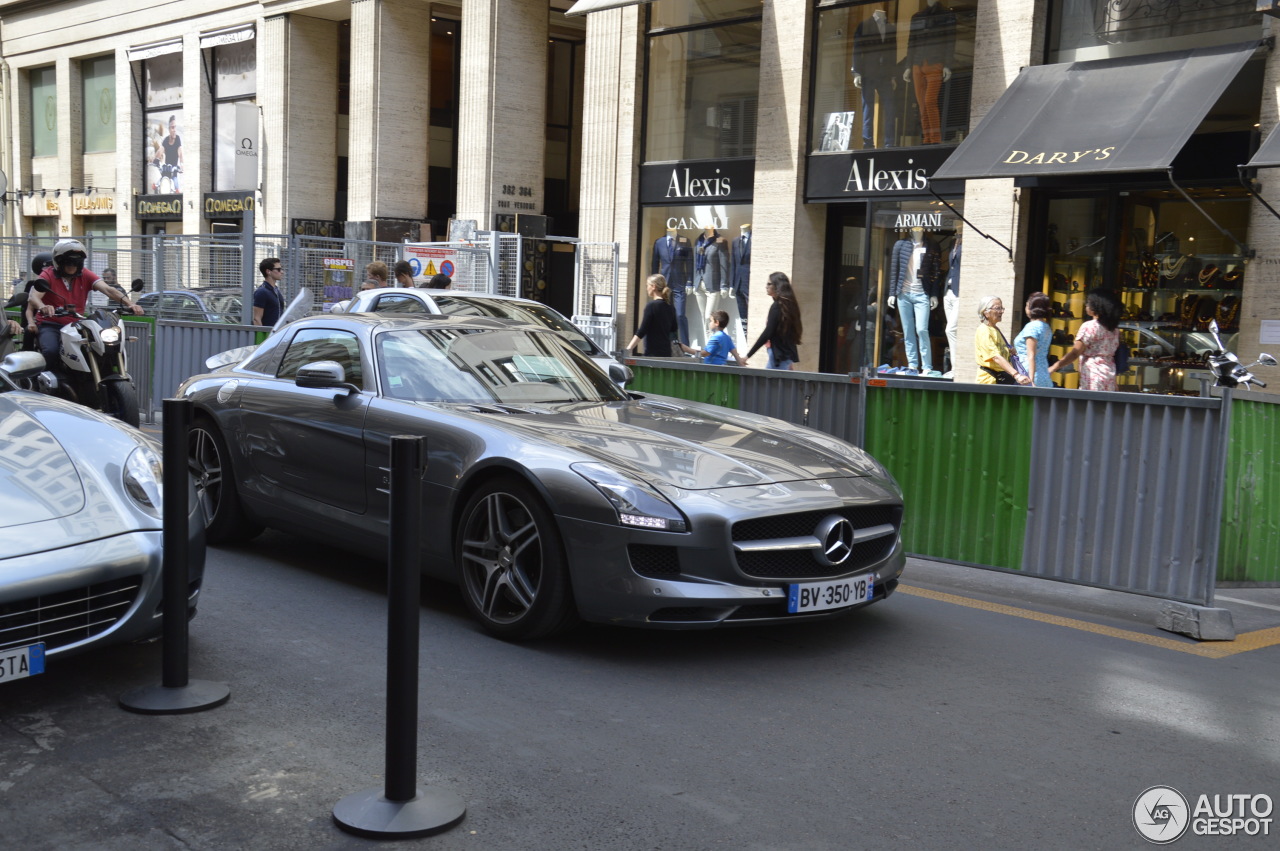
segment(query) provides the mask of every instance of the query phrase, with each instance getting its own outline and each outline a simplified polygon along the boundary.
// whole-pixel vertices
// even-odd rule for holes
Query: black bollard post
[[[333,809],[333,818],[341,829],[362,837],[391,839],[421,837],[441,832],[461,822],[466,812],[462,799],[448,790],[416,788],[419,661],[421,489],[425,458],[423,437],[399,435],[391,437],[388,572],[387,716],[384,789],[365,790],[342,799]]]
[[[163,478],[162,533],[163,539],[162,680],[160,685],[143,687],[128,692],[118,700],[123,709],[144,714],[182,714],[213,708],[226,702],[229,697],[229,686],[206,681],[190,681],[188,675],[188,640],[187,599],[189,583],[189,481],[188,439],[193,405],[190,400],[166,399],[163,404]]]

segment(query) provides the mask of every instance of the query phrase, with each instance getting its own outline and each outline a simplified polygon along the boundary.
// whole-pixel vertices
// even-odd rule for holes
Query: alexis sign
[[[646,205],[722,204],[748,203],[752,200],[755,160],[722,160],[642,165],[640,179],[640,201]]]
[[[856,198],[876,198],[928,194],[931,184],[931,176],[944,161],[953,149],[932,147],[911,149],[883,149],[870,151],[816,154],[809,157],[805,197],[810,201],[826,202]],[[948,180],[945,188],[949,191],[960,191],[962,184]],[[934,190],[942,191],[940,183]]]

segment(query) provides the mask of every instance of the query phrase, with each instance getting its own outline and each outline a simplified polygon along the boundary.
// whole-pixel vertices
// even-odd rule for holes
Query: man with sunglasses
[[[284,309],[284,298],[279,283],[283,277],[282,261],[278,258],[272,257],[261,261],[259,265],[263,280],[260,286],[255,290],[253,300],[253,324],[270,327],[275,325]]]
[[[76,317],[68,315],[54,316],[55,310],[60,307],[69,307],[83,315],[90,291],[97,291],[128,308],[135,314],[144,314],[143,309],[130,301],[125,293],[107,284],[95,273],[84,266],[88,251],[77,240],[61,240],[54,247],[52,254],[53,265],[43,269],[39,276],[40,286],[33,287],[28,294],[28,303],[35,311],[37,323],[38,345],[51,371],[60,364],[61,328],[76,321]]]

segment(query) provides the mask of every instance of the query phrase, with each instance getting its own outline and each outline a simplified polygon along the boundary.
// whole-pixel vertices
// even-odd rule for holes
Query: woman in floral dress
[[[1117,391],[1116,370],[1114,356],[1119,344],[1118,327],[1121,315],[1121,306],[1115,295],[1108,291],[1096,290],[1089,294],[1086,300],[1085,311],[1091,318],[1083,324],[1076,334],[1072,348],[1049,369],[1050,374],[1079,359],[1080,390]]]

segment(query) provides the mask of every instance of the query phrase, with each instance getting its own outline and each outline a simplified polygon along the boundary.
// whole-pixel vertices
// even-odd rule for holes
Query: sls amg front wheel
[[[461,574],[461,584],[467,605],[491,634],[505,639],[522,640],[543,637],[564,630],[578,621],[561,540],[554,518],[531,487],[517,478],[503,478],[487,483],[470,497],[465,506],[454,555]]]
[[[189,461],[192,473],[196,479],[196,493],[204,507],[206,524],[206,539],[210,544],[243,542],[251,539],[262,531],[262,527],[250,521],[243,512],[231,467],[227,446],[218,428],[205,415],[196,418],[189,432]]]

